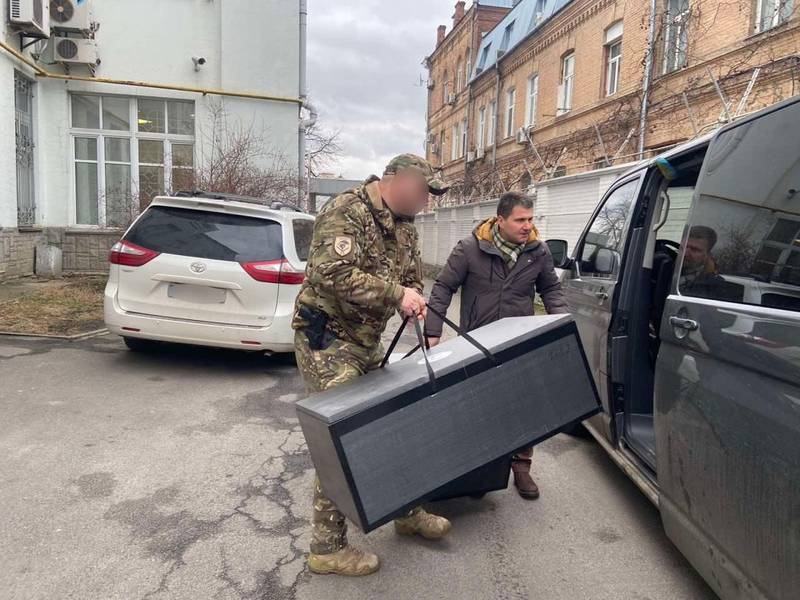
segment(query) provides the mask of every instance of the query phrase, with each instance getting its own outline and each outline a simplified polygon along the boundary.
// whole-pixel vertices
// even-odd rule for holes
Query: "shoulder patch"
[[[349,236],[340,235],[335,237],[333,248],[337,255],[344,257],[350,254],[353,248],[353,238]]]

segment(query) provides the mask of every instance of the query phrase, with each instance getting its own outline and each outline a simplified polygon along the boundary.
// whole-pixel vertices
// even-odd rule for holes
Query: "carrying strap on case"
[[[436,378],[428,357],[428,352],[430,349],[428,342],[424,335],[418,318],[414,315],[413,320],[418,340],[418,344],[402,357],[406,358],[421,348],[432,388],[434,393],[436,392]],[[499,363],[493,354],[464,330],[449,319],[443,314],[428,305],[428,310],[438,317],[458,334],[483,353],[486,358],[495,365]],[[405,317],[400,327],[393,338],[388,349],[381,362],[380,367],[383,368],[387,363],[409,321],[413,317]]]

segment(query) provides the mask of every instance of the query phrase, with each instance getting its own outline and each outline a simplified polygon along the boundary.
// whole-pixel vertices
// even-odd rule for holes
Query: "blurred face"
[[[498,215],[497,222],[501,235],[508,241],[515,244],[523,244],[527,241],[533,229],[533,210],[518,205],[514,207],[510,215],[506,218]]]
[[[384,199],[395,214],[406,216],[414,216],[427,206],[429,195],[428,182],[422,174],[413,170],[406,170],[388,178],[385,187],[382,191]]]
[[[687,242],[686,246],[684,262],[687,266],[698,266],[706,263],[710,250],[708,240],[700,238],[692,238],[690,237]]]

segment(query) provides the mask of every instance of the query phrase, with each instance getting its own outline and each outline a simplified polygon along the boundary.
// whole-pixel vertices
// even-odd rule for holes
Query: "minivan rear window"
[[[174,207],[150,206],[124,238],[130,242],[157,252],[215,260],[246,262],[276,260],[283,257],[281,224],[273,220]]]
[[[293,222],[293,229],[296,252],[299,259],[303,261],[307,261],[309,255],[311,242],[313,233],[314,221],[309,219],[295,219]]]

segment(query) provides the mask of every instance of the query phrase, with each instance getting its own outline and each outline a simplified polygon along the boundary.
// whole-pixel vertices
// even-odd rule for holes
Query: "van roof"
[[[299,218],[308,219],[313,219],[312,215],[301,210],[296,206],[276,201],[269,205],[264,200],[250,197],[233,195],[201,192],[180,192],[175,196],[157,196],[151,201],[150,206],[165,206],[181,208],[200,208],[213,211],[259,217],[267,217],[280,221],[286,221]]]

